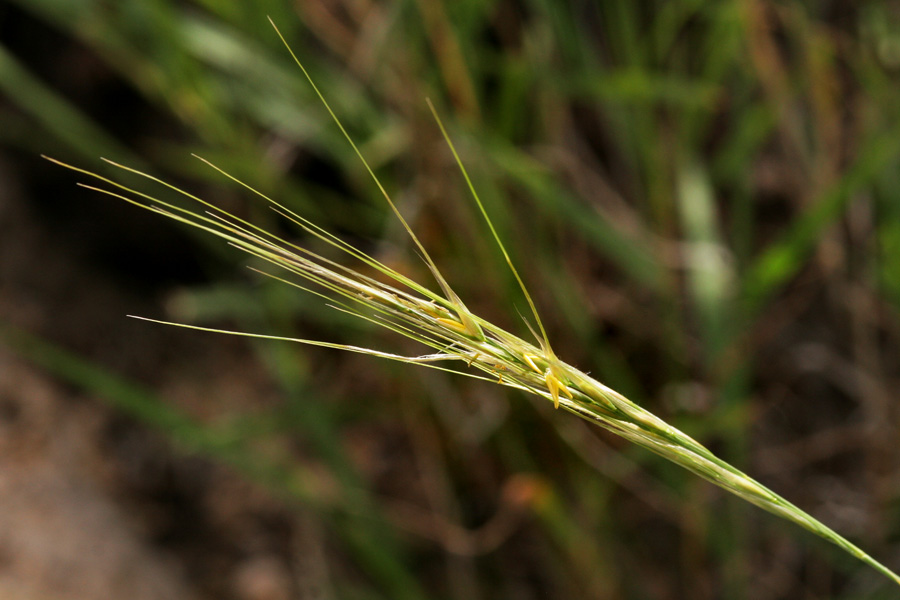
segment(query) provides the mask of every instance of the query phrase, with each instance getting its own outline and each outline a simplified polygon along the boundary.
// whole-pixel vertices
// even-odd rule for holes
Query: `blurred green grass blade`
[[[489,110],[492,117],[492,126],[498,136],[511,142],[515,143],[529,135],[530,128],[522,125],[528,122],[527,113],[530,103],[535,66],[529,59],[521,59],[516,56],[500,57],[496,70],[496,75],[498,82],[498,91],[491,96],[494,100],[494,106]]]
[[[648,66],[648,56],[645,36],[638,33],[641,20],[639,14],[640,6],[632,0],[606,0],[602,5],[606,23],[609,23],[605,33],[611,41],[610,46],[615,49],[615,58],[618,63],[630,66]]]
[[[402,600],[424,600],[430,597],[421,588],[414,575],[415,570],[407,564],[396,560],[388,548],[378,541],[369,536],[352,522],[347,522],[341,528],[345,541],[362,560],[369,574],[375,573],[379,574],[389,591],[388,598]]]
[[[556,183],[544,167],[532,158],[500,141],[492,144],[489,151],[491,159],[509,177],[528,191],[541,210],[558,216],[567,223],[588,242],[599,250],[636,281],[652,289],[658,289],[662,281],[662,266],[649,249],[649,245],[630,238],[620,232],[599,213],[589,208]]]
[[[880,201],[876,209],[878,213],[877,224],[877,254],[874,259],[877,263],[877,286],[882,288],[887,297],[893,302],[896,308],[900,310],[900,262],[894,258],[900,256],[900,203],[896,202],[900,195],[900,183],[895,177],[891,177],[891,181],[884,182],[880,187]],[[900,168],[895,168],[894,173],[900,173]]]
[[[591,73],[584,73],[572,77],[562,83],[562,87],[567,96],[577,98],[581,97],[626,105],[638,103],[656,107],[660,105],[669,105],[680,108],[711,109],[721,97],[723,92],[719,85],[673,73],[655,72],[639,68],[626,68],[607,71],[601,78]]]
[[[251,2],[223,2],[219,0],[194,0],[196,4],[201,5],[224,21],[247,30],[258,39],[271,33],[267,18],[271,17],[283,29],[286,34],[291,35],[302,26],[291,3],[283,0],[255,0]]]
[[[56,376],[78,387],[97,395],[112,406],[137,419],[163,432],[188,450],[209,455],[233,464],[248,466],[243,450],[234,451],[226,444],[221,444],[214,433],[159,400],[155,395],[138,385],[114,374],[71,353],[54,344],[0,322],[0,338],[19,355]],[[291,486],[304,500],[315,501],[315,497],[303,489]],[[258,474],[254,465],[252,472]]]
[[[65,144],[68,148],[93,162],[99,156],[112,156],[121,157],[139,168],[147,168],[142,161],[72,105],[57,94],[34,76],[0,44],[0,90],[24,113]]]
[[[211,74],[190,58],[186,50],[188,35],[181,12],[166,0],[154,0],[121,2],[112,13],[103,2],[92,0],[15,0],[21,7],[68,33],[88,46],[149,100],[163,107],[207,140],[219,144],[228,144],[237,134],[235,121],[222,106],[222,90],[227,88],[217,83]]]
[[[390,541],[373,532],[385,529],[378,519],[372,519],[375,513],[363,511],[351,499],[360,497],[347,488],[335,499],[325,499],[304,482],[316,480],[317,474],[297,463],[283,464],[270,460],[260,460],[248,445],[246,436],[235,435],[236,430],[233,424],[220,431],[200,424],[164,403],[152,393],[133,383],[79,357],[51,343],[6,324],[0,322],[0,339],[22,357],[72,384],[99,396],[111,406],[161,431],[186,450],[210,457],[235,467],[246,476],[265,485],[287,499],[300,500],[304,505],[334,515],[336,531],[353,550],[358,560],[369,567],[371,575],[390,591],[390,597],[418,600],[426,597],[399,557]]]
[[[218,78],[217,85],[222,90],[231,111],[252,117],[254,122],[268,129],[276,131],[290,140],[321,147],[322,139],[331,142],[325,147],[334,149],[327,154],[343,157],[341,141],[308,108],[303,100],[310,97],[307,89],[300,85],[290,65],[286,61],[275,59],[263,48],[243,36],[241,32],[216,21],[201,17],[185,17],[183,23],[186,33],[186,50],[197,60],[214,68]]]
[[[282,333],[290,328],[290,324],[296,315],[301,314],[313,317],[317,324],[334,331],[349,332],[349,336],[362,335],[372,329],[370,324],[339,311],[328,309],[315,297],[308,294],[300,294],[294,289],[282,284],[264,281],[250,289],[245,285],[223,283],[204,287],[194,287],[176,292],[167,303],[167,311],[176,321],[200,324],[210,324],[227,320],[248,323],[247,330],[259,330],[259,324],[266,318],[286,325],[276,330]]]
[[[591,66],[593,51],[577,19],[568,8],[567,3],[556,0],[528,0],[529,6],[539,16],[534,20],[539,23],[550,23],[553,33],[553,40],[562,54],[564,64],[580,67],[586,67]]]
[[[358,161],[346,152],[346,142],[341,133],[333,128],[309,88],[297,77],[296,66],[282,56],[246,37],[241,31],[208,18],[188,15],[184,17],[187,51],[197,60],[212,67],[219,75],[218,86],[229,90],[228,101],[233,112],[251,117],[254,123],[308,148],[318,150],[351,173],[359,171]],[[332,70],[322,68],[319,62],[313,61],[306,65],[311,74],[327,94],[351,131],[360,127],[364,133],[356,135],[360,146],[372,166],[376,168],[407,149],[411,136],[408,123],[393,120],[372,103],[370,90],[353,78],[337,76]]]
[[[730,338],[726,330],[727,325],[734,324],[730,302],[736,278],[729,262],[729,257],[718,230],[715,199],[708,175],[699,163],[685,160],[679,169],[677,200],[685,239],[687,243],[688,287],[704,333],[704,347],[707,363],[713,364]]]
[[[407,567],[405,553],[393,533],[381,519],[361,518],[366,515],[377,515],[379,509],[365,483],[348,457],[341,443],[340,423],[324,401],[317,401],[310,396],[315,392],[310,389],[303,369],[298,369],[302,353],[294,344],[257,343],[256,347],[270,369],[278,378],[290,402],[286,416],[312,444],[318,454],[322,456],[342,486],[342,501],[348,505],[347,514],[337,515],[334,525],[344,540],[353,550],[359,561],[366,566],[369,572],[376,575],[384,587],[390,591],[389,597],[410,600],[419,600],[427,597]],[[283,332],[284,328],[269,328]]]
[[[706,7],[708,0],[681,0],[676,2],[669,2],[661,3],[656,17],[652,23],[649,38],[651,42],[652,58],[654,62],[664,62],[673,50],[676,42],[681,31],[687,26],[691,19],[695,19],[698,13]]]
[[[741,292],[747,311],[751,315],[761,310],[764,304],[783,285],[800,270],[817,243],[823,230],[834,223],[840,216],[855,192],[872,181],[900,152],[900,130],[895,126],[880,133],[863,145],[856,161],[844,174],[842,178],[824,193],[807,212],[798,218],[780,240],[765,250],[750,266],[745,275]]]
[[[729,182],[745,182],[747,178],[747,167],[758,153],[761,146],[768,140],[776,125],[776,116],[768,105],[760,104],[749,104],[741,110],[741,118],[735,122],[731,129],[723,133],[725,138],[720,149],[709,161],[713,175],[718,180]],[[746,100],[742,97],[751,92],[742,90],[738,92],[732,91],[732,95],[739,95],[741,101]]]

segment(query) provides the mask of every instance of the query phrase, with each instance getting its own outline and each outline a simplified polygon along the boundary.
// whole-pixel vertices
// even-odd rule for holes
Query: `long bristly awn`
[[[419,342],[432,351],[416,356],[408,356],[351,345],[224,330],[139,317],[147,321],[192,329],[273,340],[283,340],[352,352],[451,372],[535,394],[576,415],[648,449],[765,510],[793,522],[842,548],[900,585],[900,577],[829,527],[719,458],[695,440],[557,356],[532,297],[499,236],[439,115],[429,100],[428,105],[472,197],[529,306],[532,322],[525,320],[535,340],[531,343],[485,320],[470,311],[440,271],[276,25],[271,24],[400,223],[441,290],[437,293],[395,270],[272,199],[203,158],[197,158],[268,204],[276,213],[309,234],[384,276],[390,283],[377,280],[277,236],[159,178],[104,158],[109,165],[142,177],[203,207],[203,213],[187,209],[90,171],[48,157],[53,162],[100,182],[96,185],[78,184],[214,235],[241,250],[288,273],[283,275],[257,270],[264,275],[325,298],[329,306]],[[466,369],[454,369],[444,364],[454,360]]]

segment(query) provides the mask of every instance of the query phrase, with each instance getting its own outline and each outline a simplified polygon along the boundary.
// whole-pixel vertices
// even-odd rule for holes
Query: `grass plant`
[[[106,159],[110,166],[144,178],[203,207],[202,211],[186,208],[108,177],[52,159],[48,160],[92,178],[95,183],[79,185],[138,206],[213,235],[262,262],[280,268],[278,273],[252,267],[261,274],[321,297],[332,308],[416,341],[430,349],[427,353],[409,356],[358,346],[307,339],[240,332],[152,319],[146,321],[211,332],[293,342],[347,351],[481,379],[532,394],[655,453],[751,503],[800,526],[833,543],[900,585],[900,577],[835,531],[709,451],[703,445],[578,368],[558,358],[534,301],[512,260],[435,108],[428,104],[476,204],[531,311],[525,320],[535,339],[528,341],[478,316],[466,306],[401,213],[377,175],[276,26],[286,47],[409,237],[440,289],[440,294],[350,244],[202,157],[198,160],[263,200],[282,218],[357,262],[348,266],[318,254],[224,210],[207,201],[146,172]]]

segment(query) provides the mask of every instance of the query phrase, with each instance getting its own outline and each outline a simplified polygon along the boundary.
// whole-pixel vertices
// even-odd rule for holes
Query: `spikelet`
[[[426,355],[406,356],[363,347],[312,340],[230,331],[150,319],[144,320],[198,330],[267,339],[283,340],[353,352],[443,370],[535,394],[570,412],[654,452],[763,509],[795,523],[837,545],[900,585],[900,577],[837,533],[737,469],[718,458],[699,443],[580,370],[557,358],[532,298],[501,241],[444,126],[430,101],[429,106],[476,204],[529,305],[537,330],[527,320],[536,342],[526,341],[484,320],[470,311],[450,286],[274,23],[272,25],[358,157],[417,249],[442,291],[438,294],[361,251],[202,158],[197,158],[263,200],[277,213],[301,229],[386,277],[392,284],[379,281],[290,242],[233,215],[204,200],[148,174],[105,159],[110,165],[143,177],[202,206],[206,212],[196,212],[126,186],[104,176],[49,158],[52,162],[92,178],[97,184],[78,184],[215,235],[235,247],[280,269],[280,274],[258,271],[266,276],[323,297],[334,308],[411,338],[431,349]],[[460,369],[446,366],[455,360]]]

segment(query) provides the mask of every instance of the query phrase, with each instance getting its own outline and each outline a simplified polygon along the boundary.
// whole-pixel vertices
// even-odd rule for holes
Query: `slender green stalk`
[[[404,227],[439,284],[443,295],[437,294],[331,234],[206,161],[202,161],[269,203],[271,208],[303,230],[385,276],[392,285],[363,275],[353,267],[342,265],[278,237],[172,185],[130,167],[107,161],[111,165],[144,177],[203,206],[207,212],[196,212],[128,187],[106,177],[49,158],[57,164],[93,178],[105,187],[79,184],[220,237],[233,246],[286,272],[290,275],[264,274],[326,298],[332,308],[343,311],[422,343],[432,351],[418,356],[405,356],[357,346],[229,331],[162,321],[153,321],[187,328],[267,339],[277,339],[355,352],[492,381],[548,399],[558,406],[652,451],[765,510],[793,522],[835,544],[899,584],[900,577],[833,530],[713,454],[701,444],[583,372],[559,359],[553,351],[533,300],[501,242],[442,123],[434,114],[477,204],[531,307],[539,332],[535,332],[536,345],[506,331],[470,312],[446,281],[314,83],[314,89],[369,172],[378,189]],[[448,361],[457,361],[458,370],[443,365]]]

